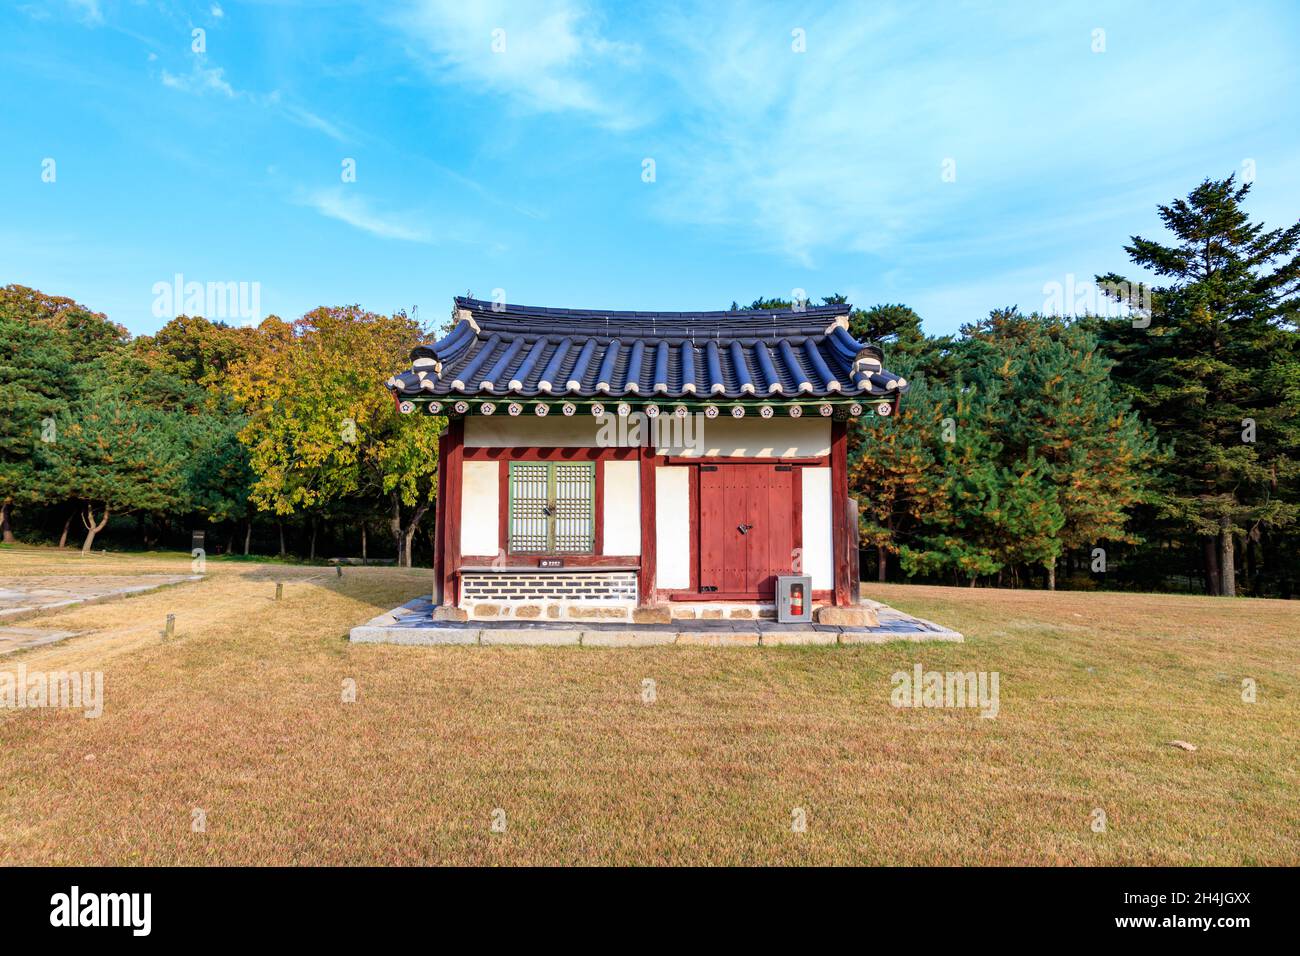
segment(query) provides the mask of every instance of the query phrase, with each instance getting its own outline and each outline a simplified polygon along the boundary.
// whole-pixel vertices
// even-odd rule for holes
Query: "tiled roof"
[[[846,396],[891,397],[906,391],[907,381],[882,369],[880,349],[854,341],[847,330],[850,305],[808,306],[802,310],[686,312],[645,312],[557,309],[497,304],[460,296],[455,300],[457,324],[441,341],[412,350],[412,368],[394,376],[386,383],[399,396],[641,397],[740,399],[754,396],[773,400]]]

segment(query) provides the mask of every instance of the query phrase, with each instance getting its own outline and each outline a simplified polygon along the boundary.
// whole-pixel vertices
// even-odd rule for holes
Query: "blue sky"
[[[1127,268],[1122,246],[1131,234],[1157,235],[1156,204],[1187,193],[1202,178],[1249,170],[1256,180],[1250,211],[1274,226],[1300,218],[1300,5],[1292,3],[938,4],[628,4],[497,2],[294,3],[19,0],[0,11],[0,279],[74,297],[142,334],[157,330],[154,285],[181,273],[187,281],[259,283],[261,312],[292,318],[319,304],[359,303],[381,313],[419,305],[422,320],[444,319],[454,294],[503,295],[511,303],[599,308],[702,309],[770,295],[845,293],[857,305],[902,301],[919,310],[929,332],[948,332],[1000,305],[1040,308],[1046,284]],[[345,161],[355,161],[355,182],[343,182]]]

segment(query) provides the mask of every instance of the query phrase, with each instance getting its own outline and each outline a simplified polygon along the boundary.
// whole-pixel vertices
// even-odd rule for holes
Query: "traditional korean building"
[[[541,308],[456,298],[453,329],[440,341],[414,349],[411,368],[388,380],[401,413],[445,416],[437,508],[434,600],[441,619],[602,619],[655,622],[698,617],[770,617],[777,577],[800,574],[812,579],[809,598],[821,621],[854,625],[858,597],[856,504],[849,499],[846,456],[847,422],[864,414],[895,415],[908,383],[883,369],[880,349],[851,338],[846,304],[771,311],[662,313]]]

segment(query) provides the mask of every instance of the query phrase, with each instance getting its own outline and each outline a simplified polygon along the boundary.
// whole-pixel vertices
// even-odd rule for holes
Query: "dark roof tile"
[[[855,341],[846,329],[850,306],[844,304],[785,310],[688,312],[639,312],[561,309],[497,304],[461,297],[455,300],[458,323],[442,340],[412,350],[413,370],[395,375],[387,384],[401,396],[425,392],[437,395],[550,395],[726,398],[757,397],[787,398],[866,395],[878,396],[907,389],[906,382],[881,368],[881,350]]]

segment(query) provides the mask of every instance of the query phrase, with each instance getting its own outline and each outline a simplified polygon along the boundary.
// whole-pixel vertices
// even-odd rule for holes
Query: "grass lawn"
[[[325,569],[209,560],[207,580],[121,601],[63,612],[23,624],[86,632],[63,643],[0,658],[0,671],[103,670],[106,710],[97,720],[69,710],[0,710],[0,864],[534,864],[584,863],[813,864],[1298,864],[1300,856],[1300,602],[866,585],[864,594],[964,632],[967,643],[814,648],[422,648],[348,644],[348,628],[430,589],[431,571],[376,568]],[[990,721],[974,710],[894,709],[889,676],[919,662],[928,670],[998,671],[1001,713]],[[0,550],[0,575],[188,572],[188,558]],[[176,615],[176,637],[165,644],[158,637],[168,612]],[[1242,678],[1257,681],[1257,702],[1242,702]],[[806,814],[806,833],[791,830],[795,807]],[[495,809],[505,810],[505,833],[491,832]],[[645,678],[655,681],[656,702],[642,703]],[[346,679],[356,681],[356,702],[341,700]],[[1097,807],[1107,815],[1105,833],[1091,829]],[[195,809],[206,815],[206,832],[192,832]],[[1195,753],[1169,746],[1175,738],[1196,744]],[[274,602],[275,581],[285,581],[284,601]]]

